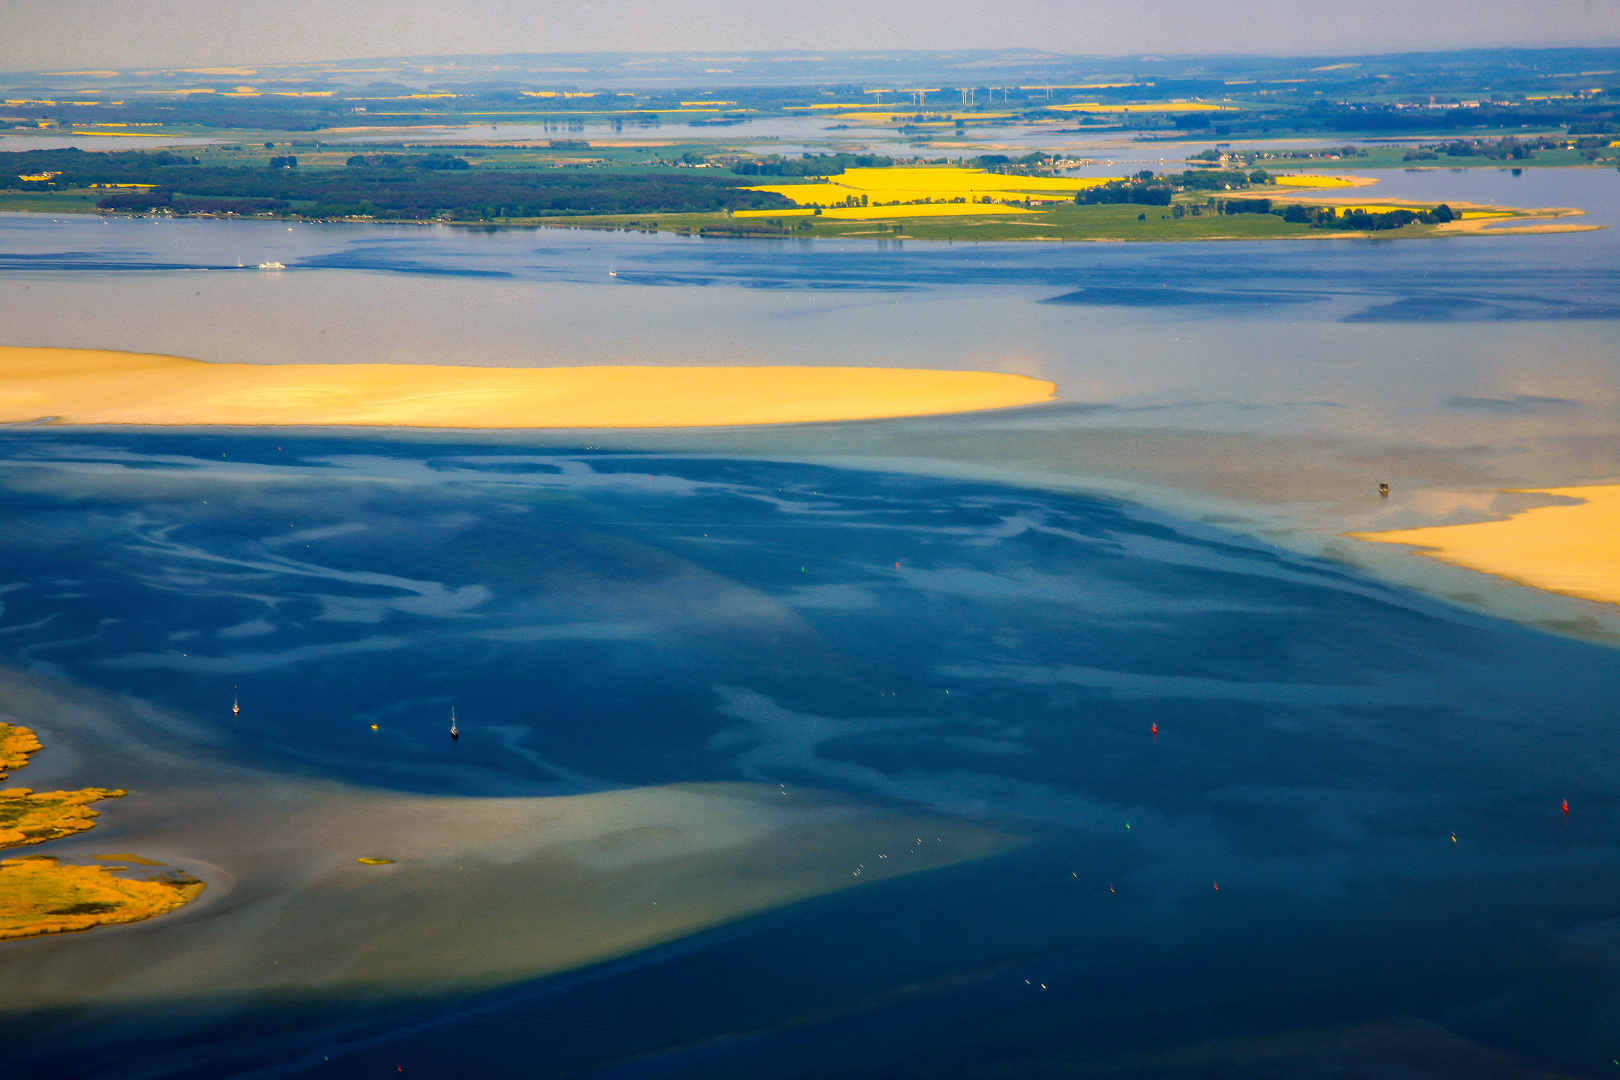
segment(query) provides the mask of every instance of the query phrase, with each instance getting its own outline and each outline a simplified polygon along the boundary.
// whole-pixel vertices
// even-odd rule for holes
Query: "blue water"
[[[1114,499],[733,457],[336,437],[30,432],[6,433],[0,469],[0,648],[6,658],[175,710],[269,761],[381,788],[472,795],[557,793],[669,782],[744,780],[812,786],[955,815],[1025,819],[1038,839],[1018,852],[800,904],[597,968],[429,1007],[291,998],[178,1032],[186,1008],[88,1017],[0,1018],[0,1034],[26,1076],[381,1075],[767,1077],[1209,1076],[1368,1075],[1402,1062],[1437,1076],[1483,1075],[1485,1054],[1503,1077],[1537,1068],[1596,1074],[1620,1044],[1609,1001],[1620,989],[1620,800],[1614,796],[1620,653],[1473,615],[1348,571]],[[1316,1047],[1342,1025],[1370,1025],[1360,1042],[1321,1061],[1257,1047],[1204,1049],[1146,1072],[1129,1055],[1255,1035]],[[464,734],[452,747],[444,729],[453,704]]]
[[[167,708],[224,737],[245,761],[389,790],[478,796],[555,794],[687,781],[788,782],[957,816],[1025,821],[1037,838],[1018,852],[799,904],[587,970],[432,1006],[322,997],[0,1018],[10,1072],[48,1077],[477,1075],[483,1077],[1297,1077],[1606,1075],[1620,1051],[1620,805],[1614,797],[1620,653],[1493,619],[1132,500],[901,474],[883,461],[914,453],[940,472],[1028,468],[1082,492],[1119,478],[1321,506],[1320,529],[1447,519],[1496,486],[1612,480],[1620,463],[1613,402],[1620,393],[1620,232],[1424,242],[1034,245],[715,241],[650,234],[28,216],[0,214],[0,343],[119,348],[240,361],[887,364],[1017,371],[1057,381],[1059,404],[1002,414],[745,432],[276,434],[11,430],[0,433],[0,658]],[[1620,222],[1619,173],[1595,170],[1382,173],[1380,196],[1587,208],[1591,223]],[[1314,470],[1337,453],[1345,476]]]

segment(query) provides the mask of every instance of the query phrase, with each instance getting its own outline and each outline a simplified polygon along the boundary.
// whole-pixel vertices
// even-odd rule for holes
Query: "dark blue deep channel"
[[[1620,1055],[1620,652],[1466,613],[1349,571],[1108,498],[767,461],[415,440],[28,432],[0,436],[0,656],[224,728],[240,695],[239,739],[266,760],[371,788],[475,796],[540,795],[635,785],[744,780],[846,792],[949,815],[1026,820],[1037,839],[1012,852],[808,900],[597,967],[430,1006],[290,995],[204,1025],[66,1012],[0,1020],[0,1054],[14,1077],[348,1076],[687,1078],[1296,1077],[1609,1075]],[[453,747],[442,732],[453,703],[464,733]]]

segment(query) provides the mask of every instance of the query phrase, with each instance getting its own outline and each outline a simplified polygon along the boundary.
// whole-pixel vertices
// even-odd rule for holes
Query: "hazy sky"
[[[319,0],[0,0],[0,70],[166,67],[313,61],[351,57],[462,53],[697,50],[862,49],[1026,47],[1087,54],[1336,53],[1428,50],[1478,46],[1620,45],[1620,0],[926,0]]]

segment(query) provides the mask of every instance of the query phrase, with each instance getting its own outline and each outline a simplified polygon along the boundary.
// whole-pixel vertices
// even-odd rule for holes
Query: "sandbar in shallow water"
[[[1581,503],[1531,508],[1504,520],[1347,535],[1363,540],[1414,545],[1420,554],[1455,565],[1499,576],[1544,590],[1591,600],[1620,603],[1620,485],[1536,489],[1536,493],[1580,499]]]
[[[0,347],[0,422],[51,421],[74,424],[227,425],[369,425],[468,428],[684,427],[852,420],[961,412],[1033,404],[1052,398],[1055,384],[1018,375],[990,372],[858,367],[686,367],[608,366],[561,368],[510,368],[385,364],[250,365],[208,363],[176,357],[95,350]]]

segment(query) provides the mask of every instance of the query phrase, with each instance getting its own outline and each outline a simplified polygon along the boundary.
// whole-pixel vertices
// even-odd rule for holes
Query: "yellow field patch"
[[[801,206],[830,207],[865,198],[868,209],[878,204],[927,204],[963,199],[965,204],[980,203],[987,198],[999,202],[1022,201],[1028,198],[1049,201],[1067,201],[1077,192],[1102,185],[1115,178],[1032,177],[994,174],[972,169],[941,167],[896,167],[847,170],[823,184],[763,185],[748,189],[778,193]]]
[[[1166,102],[1162,103],[1112,105],[1097,103],[1080,103],[1065,105],[1047,106],[1053,111],[1092,113],[1159,113],[1184,112],[1234,111],[1233,107],[1200,102]]]
[[[802,217],[813,216],[815,212],[813,208],[797,208],[781,210],[738,210],[732,212],[732,216],[740,218],[795,217]]]
[[[1342,177],[1313,175],[1281,175],[1272,177],[1273,182],[1279,186],[1288,187],[1311,188],[1332,188],[1353,186],[1352,181]]]
[[[832,219],[852,219],[861,220],[918,217],[933,217],[1029,214],[1038,212],[1026,208],[997,203],[927,203],[889,206],[850,207],[836,207],[823,210],[821,217]]]
[[[1341,214],[1359,212],[1370,214],[1381,214],[1404,210],[1419,212],[1427,212],[1433,206],[1384,204],[1369,204],[1353,205],[1329,204],[1334,206]]]

